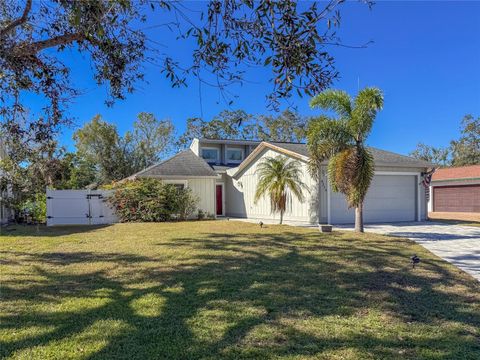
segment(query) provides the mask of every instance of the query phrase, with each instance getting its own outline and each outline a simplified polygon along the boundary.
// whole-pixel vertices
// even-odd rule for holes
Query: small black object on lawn
[[[415,268],[415,265],[419,263],[420,263],[420,259],[415,253],[411,258],[412,268]]]
[[[263,222],[261,221],[260,220],[259,224],[262,229],[263,227]]]

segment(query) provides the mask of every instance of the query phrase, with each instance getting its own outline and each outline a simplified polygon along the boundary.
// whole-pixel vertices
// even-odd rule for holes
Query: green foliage
[[[335,90],[327,90],[314,97],[310,103],[311,107],[335,112],[336,119],[323,114],[310,122],[307,133],[308,145],[311,156],[310,169],[313,176],[318,177],[323,161],[328,160],[328,174],[332,190],[343,193],[349,206],[357,208],[356,231],[363,231],[363,224],[362,211],[363,203],[373,177],[375,164],[373,157],[366,146],[365,141],[371,131],[377,112],[383,108],[383,94],[378,88],[365,88],[360,91],[354,100],[346,92]]]
[[[0,1],[0,112],[4,118],[7,131],[18,133],[30,128],[34,131],[37,139],[51,139],[61,125],[68,125],[70,121],[65,114],[70,101],[82,93],[70,77],[71,70],[61,54],[65,51],[86,58],[91,65],[93,79],[99,84],[108,86],[106,105],[112,105],[115,100],[124,98],[138,88],[138,83],[144,80],[143,62],[153,63],[173,87],[186,86],[192,77],[217,87],[226,103],[230,105],[235,97],[228,89],[231,85],[244,83],[245,77],[245,65],[268,67],[272,89],[266,97],[268,106],[278,109],[281,100],[289,98],[293,92],[310,96],[328,87],[337,76],[332,56],[327,46],[341,42],[334,29],[340,24],[339,1],[332,0],[322,5],[317,1],[299,7],[296,1],[247,1],[239,0],[223,2],[216,0],[207,1],[198,11],[191,11],[180,2],[164,0],[155,1],[145,0],[45,1],[24,0],[20,1]],[[173,48],[166,52],[160,42],[148,39],[147,22],[151,16],[153,28],[163,23],[166,37],[169,33],[179,41],[186,41],[193,45],[191,61],[179,61]],[[22,93],[37,95],[45,104],[41,116],[29,119],[28,124],[21,124],[17,119],[28,116],[27,98]]]
[[[30,218],[37,223],[46,223],[46,215],[47,211],[46,206],[46,193],[37,193],[34,197],[23,202],[16,210],[20,212],[21,214]]]
[[[443,166],[448,166],[451,164],[450,155],[450,148],[439,148],[427,145],[422,143],[418,143],[414,151],[410,152],[409,156]]]
[[[234,110],[236,111],[225,110],[209,121],[205,121],[200,118],[193,118],[187,119],[186,131],[180,137],[177,143],[179,147],[187,147],[194,138],[259,140],[272,141],[295,142],[301,142],[305,137],[306,119],[298,114],[287,109],[277,116],[265,115],[260,115],[256,116],[249,114],[242,110]]]
[[[452,140],[449,147],[443,148],[430,146],[422,143],[418,143],[416,149],[410,153],[410,156],[432,162],[432,163],[443,166],[464,166],[480,164],[480,117],[475,118],[471,115],[465,115],[461,122],[461,137],[457,140]]]
[[[271,205],[272,212],[280,212],[280,225],[283,221],[283,215],[286,209],[288,197],[288,192],[290,192],[302,202],[304,201],[303,190],[307,190],[307,186],[302,181],[302,172],[298,161],[291,160],[284,156],[273,157],[266,157],[258,166],[256,172],[259,178],[254,198],[255,204],[262,196],[269,196]]]
[[[140,178],[142,179],[131,180],[120,183],[115,186],[113,195],[108,198],[121,222],[153,222],[170,221],[176,219],[184,220],[192,216],[196,209],[199,199],[192,192],[190,188],[179,188],[171,184],[166,184],[159,180],[148,178]]]
[[[74,137],[78,157],[87,165],[93,165],[96,170],[96,182],[102,184],[123,179],[159,161],[162,156],[172,147],[174,129],[173,124],[168,120],[157,120],[151,113],[140,113],[133,127],[133,132],[128,132],[122,137],[118,132],[116,126],[103,120],[100,115],[96,115],[91,121],[75,132]]]
[[[460,139],[451,142],[452,160],[452,165],[457,166],[476,165],[480,164],[480,117],[475,118],[471,115],[466,115],[461,122],[461,135]]]

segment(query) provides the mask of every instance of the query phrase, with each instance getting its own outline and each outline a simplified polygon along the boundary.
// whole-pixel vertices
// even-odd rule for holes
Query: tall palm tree
[[[346,92],[337,90],[327,90],[312,98],[310,104],[311,108],[319,108],[335,114],[335,117],[324,114],[310,122],[307,135],[308,145],[311,157],[310,169],[313,175],[318,175],[322,161],[329,159],[328,166],[328,175],[333,191],[343,193],[346,197],[348,205],[355,208],[355,230],[363,233],[363,203],[374,174],[374,163],[373,156],[365,145],[365,141],[371,130],[376,116],[383,106],[383,93],[377,88],[363,88],[353,100]]]
[[[261,197],[268,195],[270,198],[272,212],[280,212],[280,225],[283,221],[283,216],[286,209],[288,190],[302,202],[304,201],[303,189],[307,189],[307,186],[301,181],[302,173],[299,162],[283,156],[277,156],[275,157],[266,157],[258,166],[256,172],[259,177],[259,181],[257,185],[254,201],[255,205]]]

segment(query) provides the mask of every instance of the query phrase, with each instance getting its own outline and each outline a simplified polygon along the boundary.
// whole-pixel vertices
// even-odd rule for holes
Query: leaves
[[[365,144],[366,138],[370,132],[377,113],[383,106],[383,94],[378,88],[366,88],[361,90],[353,101],[346,92],[335,90],[329,90],[322,93],[313,98],[310,103],[312,107],[317,107],[327,111],[333,111],[338,116],[334,119],[323,114],[310,122],[307,133],[309,151],[311,155],[310,168],[312,175],[318,174],[324,161],[328,160],[328,175],[333,191],[340,192],[345,195],[349,207],[361,207],[373,177],[375,165],[373,157]]]

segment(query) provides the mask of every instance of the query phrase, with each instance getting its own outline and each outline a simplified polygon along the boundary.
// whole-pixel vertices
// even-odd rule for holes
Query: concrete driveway
[[[365,231],[409,238],[420,244],[436,255],[455,265],[471,275],[480,281],[480,227],[454,225],[442,223],[428,222],[414,223],[383,224],[365,225]],[[350,226],[334,226],[342,228],[350,229]]]

